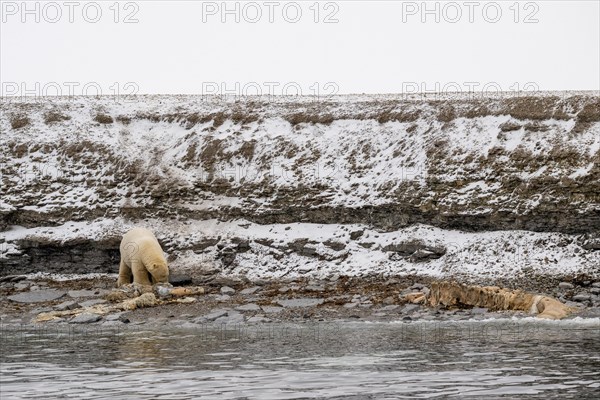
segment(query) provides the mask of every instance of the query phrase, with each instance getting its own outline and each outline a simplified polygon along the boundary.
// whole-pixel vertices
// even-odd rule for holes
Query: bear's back
[[[162,250],[156,238],[153,233],[149,230],[145,228],[133,228],[124,235],[123,236],[120,246],[120,251],[122,255],[127,254],[141,250],[142,248],[151,247],[157,247]]]

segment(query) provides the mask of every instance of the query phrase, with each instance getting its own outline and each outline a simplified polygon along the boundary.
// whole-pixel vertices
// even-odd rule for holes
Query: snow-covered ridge
[[[155,228],[164,233],[170,220],[195,224],[217,219],[222,221],[247,220],[257,230],[261,226],[297,228],[299,223],[327,230],[342,226],[359,226],[386,234],[399,234],[414,226],[431,226],[442,238],[461,230],[493,237],[495,230],[514,241],[511,231],[529,231],[566,234],[570,243],[582,243],[600,233],[600,94],[591,92],[559,92],[534,94],[501,94],[496,96],[456,95],[354,95],[325,98],[262,98],[225,99],[196,96],[141,96],[129,99],[98,98],[0,99],[1,175],[0,230],[16,224],[28,230],[70,224],[72,220],[85,224],[122,218],[125,223],[142,223],[146,220],[161,221]],[[54,234],[44,234],[33,241],[4,232],[3,253],[14,267],[19,264],[19,251],[46,259],[49,254],[39,246],[59,246],[62,240]],[[78,240],[103,263],[113,259],[118,235],[105,235],[109,227],[101,224],[100,237],[81,235]],[[376,253],[359,246],[346,257],[364,257],[366,269],[391,268],[402,259],[391,260],[384,250],[379,268]],[[559,262],[556,270],[575,272],[575,263],[585,270],[597,261],[592,245],[571,263]],[[180,238],[169,243],[169,249],[191,265],[196,262]],[[561,254],[541,248],[533,252],[543,258],[566,260]],[[437,273],[449,253],[446,239],[445,254],[428,262]],[[510,271],[508,260],[500,259],[497,270]],[[435,242],[428,248],[412,250],[436,253]],[[236,262],[255,251],[240,253]],[[315,235],[307,229],[305,240]]]
[[[225,221],[211,220],[181,222],[150,219],[141,223],[156,232],[159,240],[168,255],[171,269],[198,275],[207,274],[218,271],[225,275],[241,275],[250,278],[328,278],[335,274],[354,276],[386,276],[409,275],[459,279],[477,283],[523,280],[544,276],[557,279],[585,275],[597,279],[600,275],[600,252],[586,247],[585,242],[566,234],[517,231],[473,232],[449,231],[429,226],[419,225],[390,232],[380,232],[358,224],[331,224],[323,225],[303,223],[261,225],[242,220]],[[140,222],[117,219],[101,219],[91,222],[71,222],[60,226],[32,228],[12,227],[1,234],[8,243],[42,243],[49,242],[58,247],[69,248],[92,239],[100,247],[112,243],[117,246],[122,234]],[[60,266],[50,262],[46,272],[60,273],[68,265],[68,261]]]

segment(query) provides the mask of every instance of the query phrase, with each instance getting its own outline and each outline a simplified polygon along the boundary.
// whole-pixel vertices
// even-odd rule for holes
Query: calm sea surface
[[[45,326],[41,328],[1,326],[0,391],[2,399],[30,398],[35,399],[133,399],[156,398],[181,399],[293,399],[316,398],[338,399],[455,398],[493,399],[500,398],[572,399],[600,399],[600,320],[543,321],[532,319],[504,319],[481,321],[389,323],[331,322],[297,324],[275,323],[252,326],[232,325],[224,326],[184,324],[178,327],[106,326]]]

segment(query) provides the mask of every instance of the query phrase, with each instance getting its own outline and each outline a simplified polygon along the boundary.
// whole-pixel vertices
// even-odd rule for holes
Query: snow
[[[49,280],[57,282],[62,282],[84,280],[91,280],[99,278],[106,278],[116,280],[119,274],[99,273],[77,274],[58,274],[54,273],[36,272],[38,273],[26,274],[27,279],[34,280]]]
[[[386,276],[415,274],[440,278],[453,278],[460,277],[471,280],[524,277],[535,275],[560,276],[584,273],[600,277],[599,271],[585,266],[600,265],[600,252],[584,252],[572,236],[556,233],[540,233],[524,231],[466,232],[455,230],[446,230],[425,225],[418,225],[391,232],[378,232],[360,224],[320,224],[298,223],[261,225],[243,220],[224,221],[210,220],[178,222],[152,219],[145,222],[144,226],[156,232],[160,242],[167,243],[165,250],[169,254],[168,246],[176,244],[177,259],[169,265],[175,270],[194,269],[209,266],[222,270],[223,275],[244,275],[250,278],[310,277],[325,278],[336,273],[352,276],[379,274]],[[93,238],[98,240],[107,236],[121,235],[134,226],[132,222],[119,219],[98,219],[92,223],[74,222],[51,228],[31,228],[13,227],[0,235],[9,243],[20,239],[47,237],[62,243],[79,238]],[[391,257],[392,253],[382,250],[387,245],[401,243],[417,239],[428,245],[444,246],[448,251],[441,258],[424,262],[413,262],[406,258]],[[238,254],[235,263],[223,269],[217,258],[217,248],[210,247],[200,254],[190,250],[198,241],[220,237],[223,244],[231,238],[247,239],[251,249],[247,252]],[[317,258],[293,252],[279,260],[273,255],[288,253],[288,245],[299,239],[310,239],[306,246],[313,249]],[[344,244],[345,248],[336,252],[323,243],[328,240]],[[365,231],[358,240],[350,240],[350,233],[359,230]],[[268,246],[260,244],[265,239],[273,243]],[[372,243],[370,248],[362,247],[366,243]]]

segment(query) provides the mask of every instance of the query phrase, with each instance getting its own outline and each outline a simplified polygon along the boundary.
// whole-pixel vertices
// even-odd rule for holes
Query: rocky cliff
[[[329,98],[222,99],[196,96],[142,96],[130,99],[97,98],[3,99],[1,107],[2,200],[0,206],[1,273],[42,271],[69,272],[116,271],[119,239],[125,227],[142,224],[155,228],[174,265],[192,271],[266,275],[354,273],[416,273],[475,276],[484,280],[497,276],[513,276],[515,272],[547,274],[600,274],[600,94],[561,92],[530,95],[504,94],[493,96],[341,96]]]

